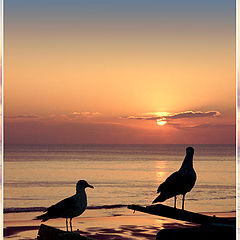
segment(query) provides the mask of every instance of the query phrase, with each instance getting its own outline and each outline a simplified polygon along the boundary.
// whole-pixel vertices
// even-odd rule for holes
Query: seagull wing
[[[170,198],[179,194],[183,194],[191,190],[195,183],[195,180],[191,177],[189,177],[190,175],[181,170],[180,170],[176,172],[175,172],[168,177],[159,187],[157,191],[157,192],[161,194],[153,201],[153,203],[158,202],[162,202]]]
[[[64,218],[65,212],[66,212],[74,206],[74,196],[67,198],[59,202],[54,205],[51,206],[45,210],[45,211],[49,217],[59,217],[63,216]]]
[[[190,191],[193,187],[195,183],[196,179],[196,174],[194,170],[191,171],[179,170],[170,175],[158,188],[157,192],[168,196],[167,198],[180,194],[183,194]]]
[[[168,190],[170,191],[174,189],[179,185],[181,185],[184,181],[184,177],[178,172],[180,171],[177,171],[175,172],[168,177],[158,188],[157,193],[159,193],[163,191]]]

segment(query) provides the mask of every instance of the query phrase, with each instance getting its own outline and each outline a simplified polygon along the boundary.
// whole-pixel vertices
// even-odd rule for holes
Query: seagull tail
[[[151,203],[162,202],[169,198],[170,197],[165,194],[161,194]]]
[[[41,220],[43,222],[47,221],[48,219],[49,221],[49,216],[48,218],[47,214],[43,214],[41,215],[36,217],[32,220]]]

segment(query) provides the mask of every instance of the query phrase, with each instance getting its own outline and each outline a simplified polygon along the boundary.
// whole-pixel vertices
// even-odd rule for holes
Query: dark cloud
[[[216,111],[200,112],[189,111],[181,113],[176,113],[176,114],[169,116],[164,117],[168,119],[172,119],[189,118],[194,118],[209,117],[213,117],[221,115],[219,114],[221,113]]]
[[[129,119],[144,120],[159,120],[163,119],[165,120],[178,119],[182,119],[189,118],[187,119],[194,118],[211,117],[215,117],[220,115],[221,113],[217,111],[209,111],[205,112],[197,111],[188,111],[184,112],[176,113],[173,114],[161,116],[154,115],[148,116],[150,115],[134,116],[129,116],[125,118]]]

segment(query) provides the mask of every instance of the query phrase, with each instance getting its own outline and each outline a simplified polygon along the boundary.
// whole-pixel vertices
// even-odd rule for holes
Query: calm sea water
[[[5,147],[4,162],[4,212],[32,211],[37,207],[44,208],[64,198],[75,194],[75,185],[78,180],[84,179],[96,188],[87,190],[89,208],[100,209],[105,209],[104,211],[114,211],[120,206],[131,204],[149,205],[156,196],[156,190],[159,184],[163,181],[173,172],[179,169],[184,158],[186,145],[7,145]],[[195,149],[194,162],[194,167],[197,173],[197,181],[195,187],[186,196],[185,208],[192,211],[203,212],[216,212],[235,211],[236,207],[235,169],[235,145],[192,145]],[[165,204],[173,206],[173,199],[168,199]],[[177,207],[181,207],[180,196]]]

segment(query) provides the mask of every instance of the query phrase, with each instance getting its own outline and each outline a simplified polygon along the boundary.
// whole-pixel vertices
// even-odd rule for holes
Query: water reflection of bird
[[[72,232],[72,218],[73,218],[82,214],[85,210],[87,206],[87,198],[85,190],[86,187],[94,188],[94,187],[88,184],[87,181],[83,180],[79,180],[76,185],[76,194],[59,202],[54,205],[51,206],[44,211],[46,213],[36,217],[34,220],[42,220],[42,222],[44,222],[50,219],[59,218],[66,218],[66,227],[68,232],[68,218],[71,220],[69,221],[71,230]]]
[[[162,202],[169,198],[174,197],[174,208],[176,208],[176,196],[180,194],[184,195],[183,196],[182,203],[182,209],[184,209],[184,201],[186,193],[191,191],[196,181],[196,174],[193,168],[193,160],[194,150],[192,147],[188,147],[187,149],[186,147],[186,155],[180,169],[169,176],[158,188],[157,193],[161,193],[160,194],[153,202],[154,203],[158,202]]]

